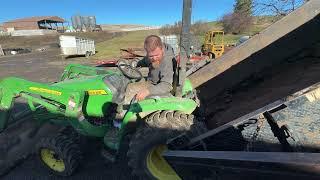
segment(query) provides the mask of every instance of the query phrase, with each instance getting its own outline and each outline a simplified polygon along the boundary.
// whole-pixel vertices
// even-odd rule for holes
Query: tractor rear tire
[[[194,124],[194,116],[185,114],[175,111],[159,111],[152,114],[146,119],[145,124],[140,127],[137,131],[135,135],[131,140],[129,145],[129,149],[127,154],[128,158],[128,165],[133,169],[132,174],[137,176],[143,179],[166,179],[170,180],[177,179],[181,179],[176,173],[164,159],[160,154],[168,148],[165,145],[168,139],[174,138],[184,132],[187,132],[195,136],[195,132],[190,132],[199,128],[193,128]]]
[[[79,165],[82,158],[82,155],[79,146],[66,136],[62,134],[58,134],[57,136],[44,138],[37,144],[36,151],[37,155],[41,162],[44,167],[50,171],[50,172],[60,176],[69,176],[73,174],[73,173]]]

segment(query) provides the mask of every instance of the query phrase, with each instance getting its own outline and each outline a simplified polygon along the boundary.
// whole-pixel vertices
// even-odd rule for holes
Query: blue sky
[[[181,19],[182,7],[183,0],[160,0],[156,1],[146,0],[11,0],[7,1],[2,1],[0,7],[0,23],[10,20],[18,18],[34,16],[42,16],[53,15],[62,17],[69,21],[72,15],[80,15],[87,16],[95,15],[97,19],[97,24],[133,24],[158,25],[171,24]],[[216,20],[222,17],[226,12],[231,12],[233,8],[234,0],[222,0],[218,1],[212,0],[193,0],[193,8],[192,21],[202,20],[209,21]]]

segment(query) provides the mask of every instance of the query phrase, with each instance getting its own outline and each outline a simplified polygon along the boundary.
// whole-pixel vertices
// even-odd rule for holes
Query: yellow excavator
[[[212,30],[206,33],[204,43],[202,46],[202,53],[209,56],[210,59],[215,59],[221,57],[224,52],[224,31],[220,31]]]

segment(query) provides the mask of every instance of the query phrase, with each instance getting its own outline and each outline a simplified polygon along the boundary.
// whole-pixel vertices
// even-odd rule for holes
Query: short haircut
[[[144,42],[144,47],[146,51],[152,51],[159,47],[160,48],[162,49],[163,45],[160,37],[156,35],[151,35],[147,36]]]

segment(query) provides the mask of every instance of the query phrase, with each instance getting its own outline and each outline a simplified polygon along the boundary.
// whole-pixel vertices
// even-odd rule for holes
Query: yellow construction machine
[[[221,56],[224,52],[224,32],[222,31],[211,30],[206,33],[204,43],[202,46],[202,53],[209,56],[211,60],[212,59],[215,59]]]

